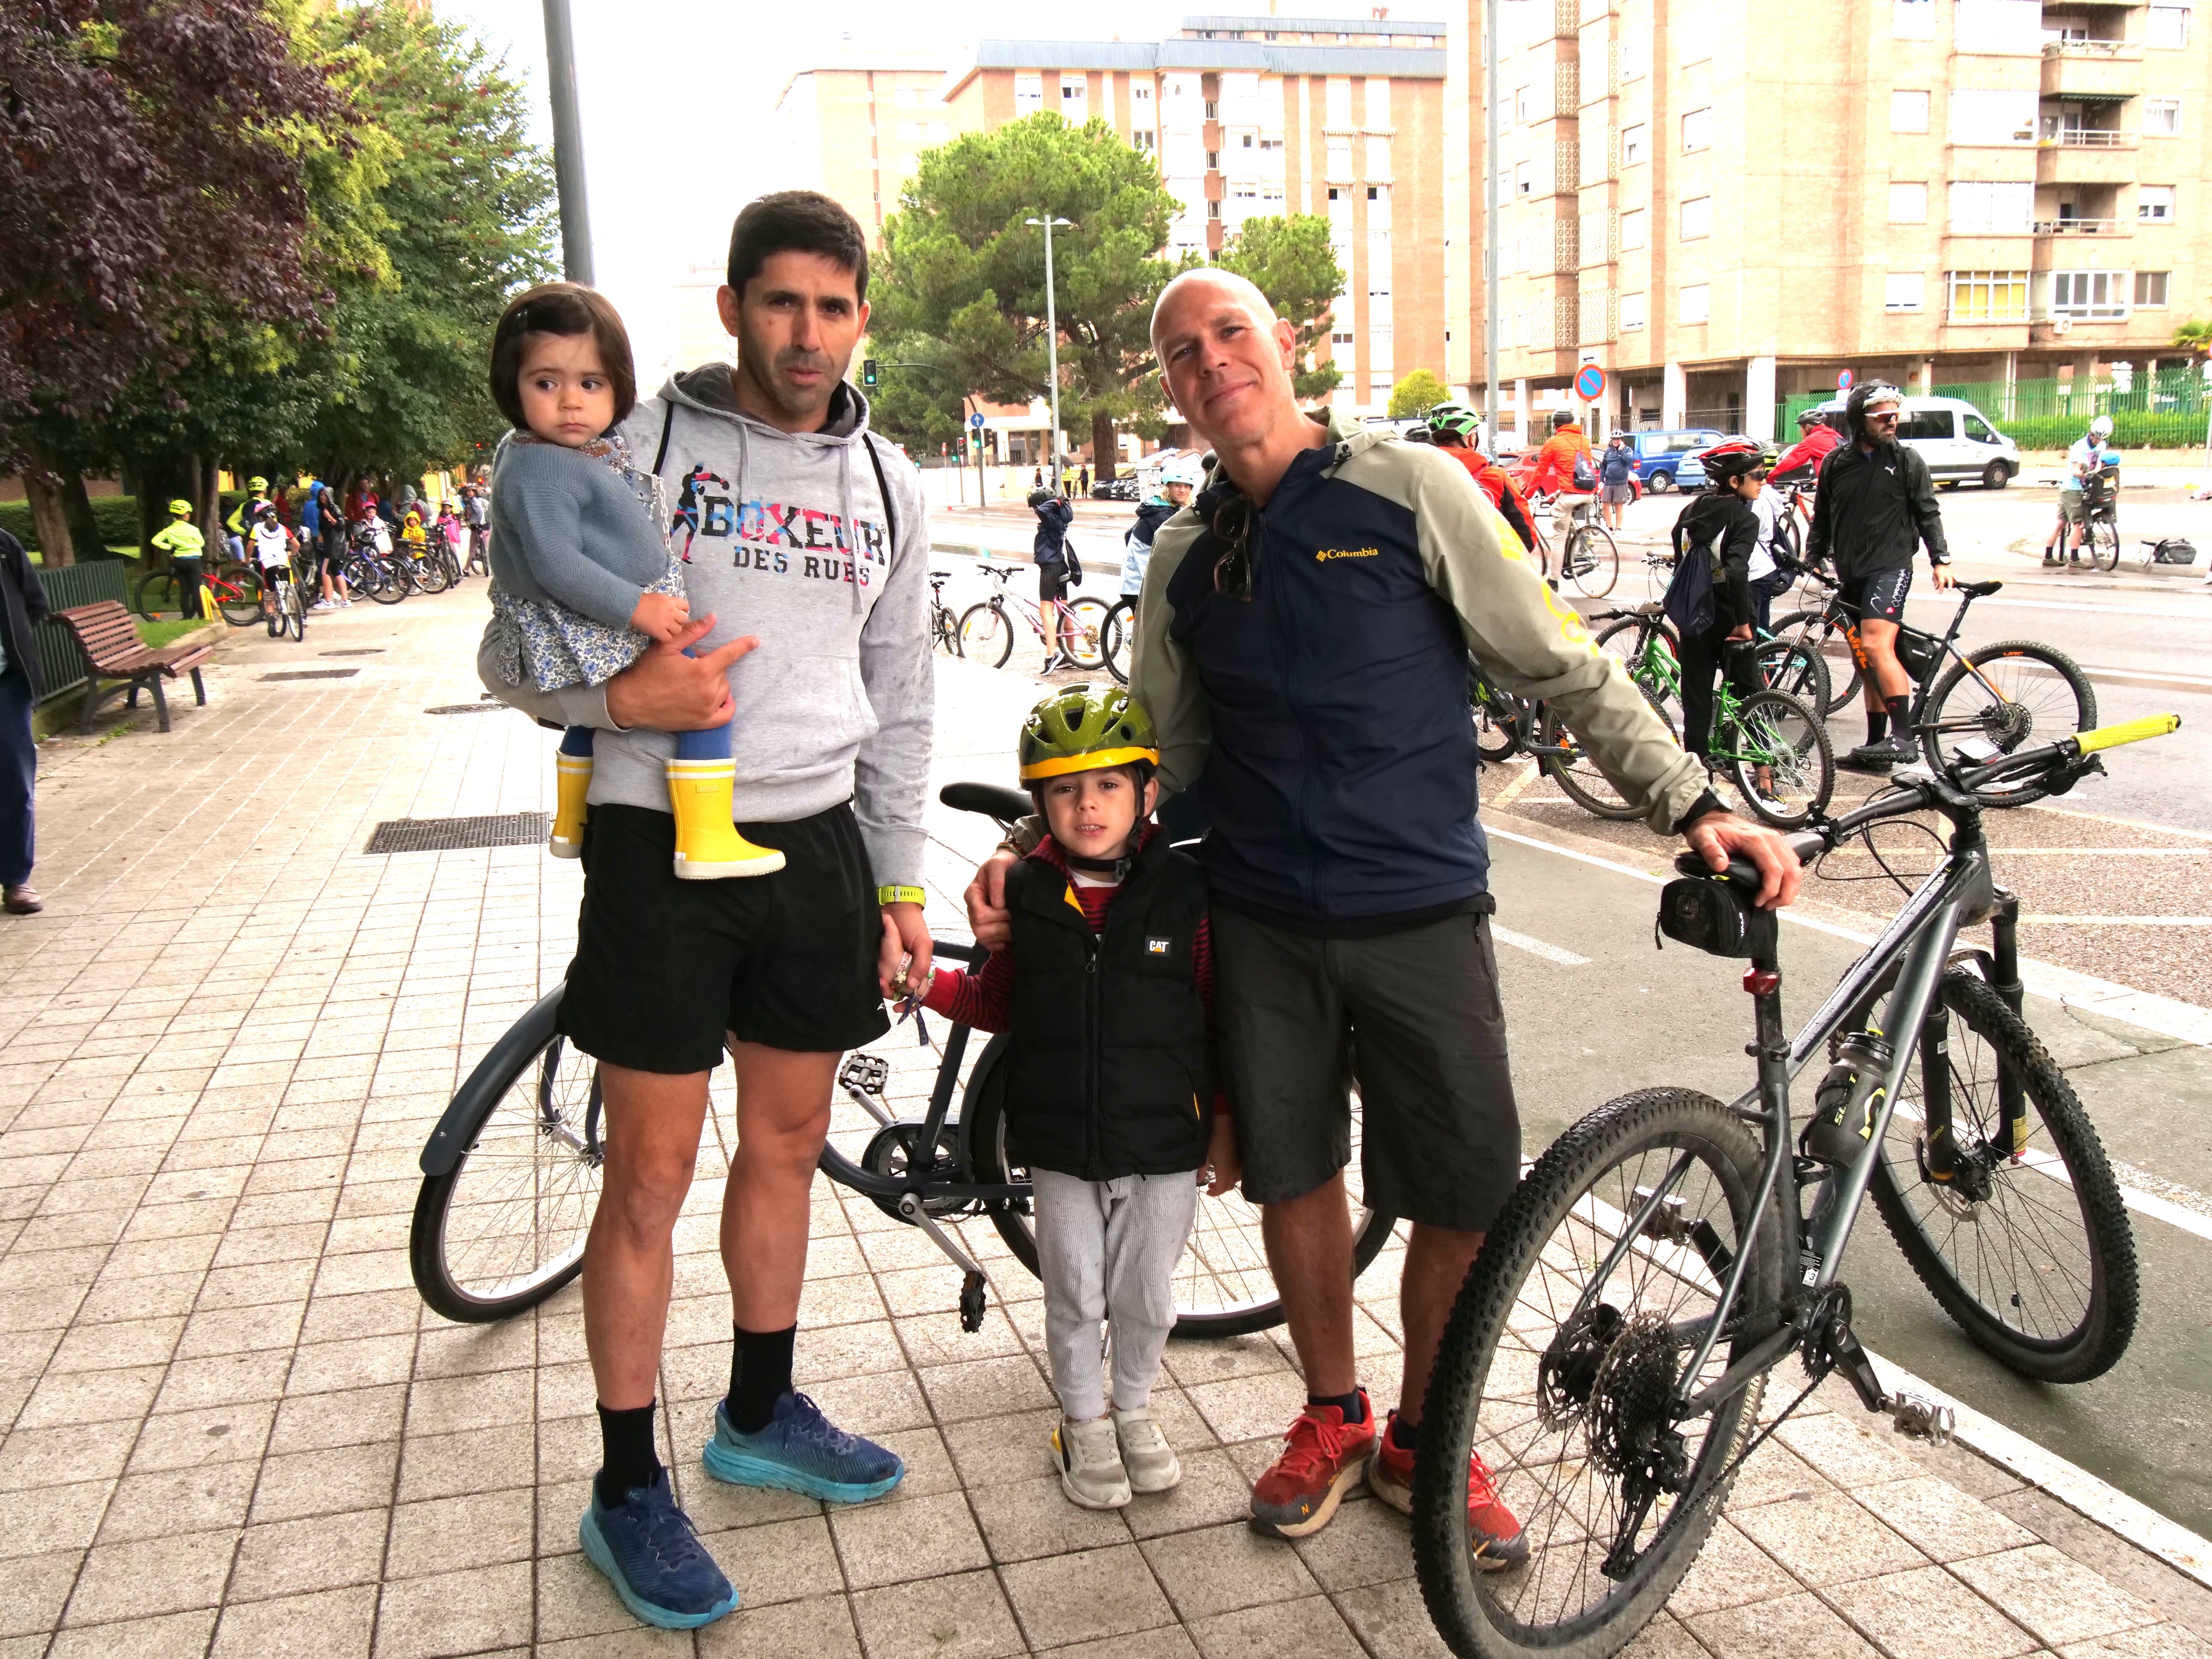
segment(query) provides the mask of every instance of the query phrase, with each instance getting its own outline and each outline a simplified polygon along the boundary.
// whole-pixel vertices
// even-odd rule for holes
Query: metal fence
[[[127,603],[124,574],[131,567],[119,559],[97,559],[56,568],[39,567],[37,573],[52,609],[58,611],[108,599]],[[83,685],[88,678],[88,665],[74,638],[59,621],[47,620],[35,629],[33,642],[39,663],[44,699],[51,699]]]
[[[2118,447],[2197,447],[2206,442],[2208,418],[2212,416],[2212,392],[2197,365],[2189,364],[2115,380],[2112,376],[1934,385],[1932,395],[1960,398],[1974,404],[1999,430],[2026,448],[2063,448],[2081,436],[2092,417],[2111,416]],[[1777,432],[1786,436],[1795,433],[1796,414],[1836,395],[1824,392],[1790,397],[1778,404]]]

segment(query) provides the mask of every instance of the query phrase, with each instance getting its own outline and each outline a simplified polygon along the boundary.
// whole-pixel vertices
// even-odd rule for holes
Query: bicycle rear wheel
[[[1130,664],[1133,655],[1135,611],[1134,599],[1124,596],[1109,609],[1101,629],[1102,649],[1104,663],[1118,684],[1128,684]]]
[[[151,621],[181,615],[180,586],[173,569],[150,571],[140,578],[132,592],[132,607],[139,616]]]
[[[428,554],[418,557],[410,557],[408,562],[414,584],[424,593],[433,595],[445,592],[449,585],[447,573],[442,563]]]
[[[208,588],[226,623],[234,627],[249,627],[262,619],[261,588],[258,575],[241,564],[227,567],[217,574],[216,584]]]
[[[1763,690],[1742,700],[1730,725],[1721,735],[1734,781],[1757,817],[1778,829],[1799,829],[1826,807],[1832,793],[1835,773],[1832,745],[1821,722],[1810,706],[1778,690]]]
[[[1104,625],[1110,609],[1105,600],[1094,597],[1083,597],[1066,602],[1072,628],[1063,627],[1063,643],[1068,653],[1079,666],[1091,670],[1105,665]]]
[[[1267,1262],[1261,1231],[1260,1210],[1235,1189],[1218,1199],[1200,1192],[1196,1223],[1174,1275],[1176,1336],[1222,1337],[1247,1334],[1278,1325],[1284,1319],[1280,1298]],[[1027,1180],[1026,1169],[1009,1162],[1006,1148],[1004,1100],[1007,1037],[994,1036],[969,1077],[963,1099],[963,1129],[977,1181]],[[1359,1196],[1361,1107],[1356,1089],[1352,1097],[1351,1158],[1345,1172],[1352,1230],[1354,1277],[1370,1266],[1390,1238],[1395,1218],[1366,1206]],[[996,1210],[991,1218],[1004,1243],[1033,1274],[1039,1270],[1034,1221],[1026,1200],[1018,1208]]]
[[[1576,590],[1587,598],[1600,599],[1611,592],[1619,578],[1620,556],[1613,537],[1604,526],[1593,523],[1580,527],[1570,539],[1565,572]]]
[[[1011,655],[1013,645],[1013,625],[1011,618],[987,601],[969,607],[960,617],[958,636],[961,655],[995,668],[1004,666]]]
[[[2117,569],[2120,556],[2119,539],[2116,520],[2097,517],[2087,525],[2084,542],[2084,550],[2090,566],[2100,570],[2112,571]]]
[[[368,568],[373,574],[373,584],[369,589],[370,597],[380,605],[397,605],[405,599],[410,590],[398,568],[391,563],[378,560],[369,562]]]
[[[1804,645],[1820,657],[1826,670],[1827,689],[1826,699],[1817,710],[1826,717],[1848,707],[1858,694],[1861,673],[1843,627],[1824,611],[1801,611],[1775,620],[1771,630],[1778,638]]]
[[[1826,662],[1817,651],[1800,641],[1775,639],[1761,643],[1754,652],[1763,685],[1796,697],[1818,714],[1828,708],[1829,677]]]
[[[540,1303],[578,1275],[601,1183],[601,1097],[596,1061],[568,1048],[556,1027],[558,994],[544,999],[501,1038],[461,1087],[455,1102],[466,1103],[466,1115],[457,1131],[465,1149],[450,1171],[424,1178],[412,1216],[410,1248],[411,1275],[425,1303],[441,1316],[461,1322],[494,1322]]]
[[[1494,764],[1504,763],[1520,750],[1522,704],[1517,697],[1492,687],[1470,659],[1469,673],[1469,698],[1477,750],[1480,760]]]
[[[2098,705],[2093,686],[2073,659],[2056,649],[2031,641],[2008,641],[1982,647],[1953,663],[1926,697],[1919,734],[1926,759],[1939,771],[1947,765],[1960,741],[1976,738],[1988,739],[2006,754],[2095,727]],[[1985,802],[2014,806],[2041,799],[2048,791],[2039,777],[1978,792]]]
[[[1566,750],[1563,755],[1545,754],[1540,757],[1543,769],[1577,804],[1600,817],[1623,822],[1642,817],[1644,810],[1613,785],[1560,720],[1556,711],[1547,707],[1543,712],[1538,743]]]
[[[306,603],[301,587],[298,583],[288,581],[283,588],[288,624],[295,640],[304,642],[306,627]]]
[[[1614,1653],[1656,1613],[1692,1565],[1717,1518],[1728,1486],[1723,1475],[1753,1429],[1765,1377],[1756,1374],[1705,1416],[1677,1419],[1669,1404],[1678,1391],[1705,1388],[1778,1321],[1784,1274],[1778,1225],[1753,1211],[1762,1164],[1759,1143],[1719,1102],[1687,1090],[1648,1089],[1618,1098],[1585,1117],[1557,1140],[1516,1188],[1457,1297],[1439,1350],[1424,1417],[1414,1487],[1413,1537],[1419,1583],[1439,1634],[1467,1659],[1595,1659]],[[1467,1519],[1469,1455],[1480,1457],[1521,1524],[1525,1560],[1487,1571],[1472,1547]],[[1750,1255],[1733,1316],[1696,1376],[1682,1375],[1714,1314],[1729,1263]]]
[[[1680,678],[1679,646],[1673,629],[1660,615],[1638,611],[1613,622],[1595,637],[1599,648],[1620,658],[1646,700],[1667,720],[1671,730],[1679,731],[1682,723],[1679,690]]]
[[[2139,1314],[2137,1267],[2130,1220],[2100,1139],[2065,1078],[2030,1030],[1981,977],[1954,968],[1920,1032],[1917,1067],[1908,1068],[1869,1186],[1875,1206],[1917,1276],[1972,1340],[2011,1370],[2039,1382],[2072,1384],[2104,1374],[2128,1348]],[[1931,1178],[1925,1129],[1930,1099],[1948,1099],[1955,1170],[1945,1182]]]

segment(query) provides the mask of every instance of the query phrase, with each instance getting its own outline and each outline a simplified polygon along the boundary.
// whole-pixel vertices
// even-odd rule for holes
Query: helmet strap
[[[1109,876],[1117,884],[1125,879],[1132,863],[1131,858],[1126,855],[1112,860],[1100,860],[1081,857],[1063,849],[1063,855],[1070,867],[1089,874]]]

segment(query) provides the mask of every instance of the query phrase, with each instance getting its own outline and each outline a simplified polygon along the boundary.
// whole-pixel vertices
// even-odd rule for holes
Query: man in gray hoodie
[[[888,1492],[904,1473],[894,1453],[836,1429],[792,1382],[793,1340],[806,1258],[811,1180],[830,1125],[838,1058],[887,1029],[878,984],[908,954],[925,968],[931,951],[921,911],[922,810],[933,725],[926,509],[915,474],[897,452],[866,434],[866,404],[842,378],[867,320],[866,239],[850,216],[824,196],[791,191],[755,200],[737,217],[719,310],[740,358],[676,375],[618,428],[636,464],[663,478],[686,560],[692,628],[601,687],[538,694],[479,669],[490,690],[544,720],[597,728],[579,942],[561,1015],[570,1040],[599,1061],[606,1103],[605,1184],[585,1257],[586,1338],[598,1392],[605,1454],[580,1529],[586,1552],[636,1615],[662,1627],[696,1627],[731,1610],[737,1595],[683,1519],[654,1449],[654,1389],[673,1276],[672,1231],[691,1181],[713,1070],[726,1045],[737,1071],[738,1124],[720,1231],[735,1329],[731,1382],[702,1459],[715,1478],[853,1503]],[[730,720],[738,775],[733,811],[746,837],[786,854],[783,871],[745,880],[678,882],[664,763],[679,732]]]

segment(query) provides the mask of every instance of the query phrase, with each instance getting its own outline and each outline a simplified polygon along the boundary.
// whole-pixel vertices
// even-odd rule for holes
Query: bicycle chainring
[[[915,1179],[951,1181],[958,1178],[960,1158],[955,1125],[948,1123],[939,1129],[933,1158],[917,1158],[924,1125],[918,1122],[900,1122],[884,1127],[872,1137],[860,1162],[862,1168],[872,1175],[903,1182]],[[924,1212],[937,1218],[958,1214],[969,1206],[967,1199],[944,1197],[925,1200]],[[896,1199],[871,1194],[872,1200],[884,1212],[904,1222]]]

